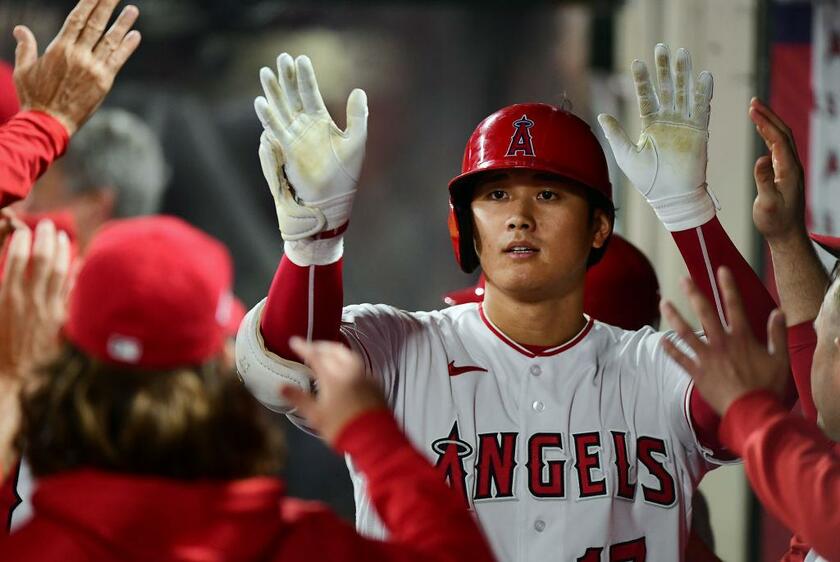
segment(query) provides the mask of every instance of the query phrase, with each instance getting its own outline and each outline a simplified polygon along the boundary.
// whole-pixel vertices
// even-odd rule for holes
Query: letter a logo
[[[520,153],[524,156],[535,156],[535,155],[530,129],[535,123],[524,115],[513,123],[515,130],[512,136],[506,156],[515,156]]]

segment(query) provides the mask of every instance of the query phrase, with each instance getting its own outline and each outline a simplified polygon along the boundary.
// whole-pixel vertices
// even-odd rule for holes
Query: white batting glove
[[[267,67],[261,68],[260,77],[265,96],[255,99],[256,113],[269,135],[261,139],[260,156],[264,173],[274,196],[280,229],[284,240],[291,241],[308,239],[324,233],[338,234],[348,221],[364,156],[368,114],[366,94],[361,89],[352,90],[347,103],[347,127],[343,132],[333,122],[323,102],[310,59],[301,55],[295,60],[285,52],[277,58],[279,78]]]
[[[669,50],[664,44],[658,44],[655,49],[655,57],[658,81],[658,91],[653,89],[646,64],[636,59],[631,65],[643,127],[638,143],[633,143],[616,119],[612,115],[600,114],[598,119],[619,166],[634,186],[646,198],[668,231],[679,231],[697,227],[709,221],[719,206],[707,187],[706,178],[708,131],[710,104],[713,92],[713,77],[708,71],[702,71],[694,85],[690,53],[682,48],[677,51],[675,68],[672,73]]]

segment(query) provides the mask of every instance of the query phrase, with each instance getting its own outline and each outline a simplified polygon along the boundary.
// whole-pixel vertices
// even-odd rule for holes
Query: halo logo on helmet
[[[510,142],[507,152],[505,156],[516,156],[519,152],[524,156],[529,156],[534,157],[535,153],[533,145],[533,139],[531,135],[530,128],[534,126],[534,121],[528,119],[527,115],[523,114],[519,119],[513,122],[513,126],[515,130]]]

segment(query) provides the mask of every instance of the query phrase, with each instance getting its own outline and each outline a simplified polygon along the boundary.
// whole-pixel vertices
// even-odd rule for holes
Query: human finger
[[[101,39],[113,12],[120,0],[99,0],[96,6],[91,13],[76,42],[79,47],[92,49]]]
[[[297,57],[295,63],[298,88],[303,106],[304,110],[309,113],[328,113],[320,92],[312,63],[308,56],[302,55]]]
[[[699,356],[704,352],[708,345],[699,338],[692,328],[672,303],[667,300],[660,302],[660,310],[663,316],[680,339],[687,345]]]
[[[752,334],[744,307],[742,298],[736,284],[735,279],[730,269],[722,265],[717,271],[717,277],[729,326],[731,333],[743,336],[751,336]]]
[[[780,358],[787,363],[788,357],[786,316],[779,308],[772,311],[767,323],[767,340],[768,352]]]
[[[317,400],[313,393],[307,392],[296,386],[290,385],[281,386],[279,393],[294,409],[299,414],[309,421],[312,421],[313,414],[316,410],[317,406]]]
[[[663,349],[670,358],[674,361],[693,378],[697,377],[700,371],[700,369],[696,361],[687,354],[678,348],[676,344],[667,338],[662,338],[661,343]]]
[[[689,118],[689,99],[691,98],[692,74],[692,66],[690,54],[686,49],[682,48],[677,50],[675,65],[675,109],[676,113],[686,118]]]
[[[38,222],[35,229],[34,241],[31,253],[31,273],[27,288],[31,298],[43,304],[56,249],[56,231],[54,223],[47,218]]]
[[[133,29],[126,34],[121,42],[118,46],[111,54],[106,63],[112,73],[116,74],[124,65],[131,56],[136,50],[140,44],[142,39],[141,33],[137,30]]]
[[[657,91],[660,107],[666,111],[674,111],[674,88],[673,79],[670,61],[670,53],[668,47],[661,43],[656,45],[655,50],[655,64],[657,73],[658,89]]]
[[[757,159],[754,168],[754,177],[758,194],[760,198],[777,194],[774,182],[775,178],[772,163],[772,158],[768,155],[763,155]]]
[[[113,51],[117,49],[139,16],[139,11],[137,7],[133,5],[125,6],[116,20],[102,38],[96,45],[93,51],[94,55],[101,59],[107,59]]]
[[[784,134],[792,140],[793,138],[792,130],[790,128],[770,107],[758,98],[753,97],[750,101],[750,108],[753,109],[762,115],[771,122]]]
[[[5,298],[9,295],[19,296],[22,290],[22,286],[24,273],[29,260],[31,245],[31,232],[27,226],[16,230],[12,236],[7,252],[2,281],[0,284],[0,292]]]
[[[66,232],[59,231],[56,238],[56,245],[55,254],[46,289],[46,298],[52,301],[63,302],[64,296],[64,288],[67,284],[67,279],[70,273],[71,259],[71,251],[69,238]]]
[[[53,43],[61,41],[71,43],[75,42],[84,28],[91,14],[99,2],[99,0],[80,0],[70,12],[65,20],[63,25],[53,41]]]
[[[751,120],[755,123],[757,131],[764,141],[767,147],[772,151],[776,152],[777,156],[783,156],[795,161],[797,157],[794,148],[792,138],[781,128],[764,113],[754,107],[750,107],[749,114]]]
[[[31,65],[37,60],[37,41],[31,30],[27,26],[19,25],[13,29],[13,35],[16,41],[15,56],[15,68],[18,69]]]
[[[714,344],[722,341],[724,334],[722,310],[716,310],[699,290],[694,282],[689,278],[684,278],[680,284],[683,292],[688,298],[691,305],[701,324],[709,342]]]
[[[289,104],[290,111],[293,115],[303,110],[303,106],[298,88],[296,73],[295,62],[293,58],[287,53],[282,53],[278,57],[277,61],[278,69],[278,75],[281,87]]]
[[[291,123],[293,119],[284,93],[273,71],[267,67],[262,67],[259,74],[261,84],[267,100],[276,112],[281,121],[284,126],[288,127]]]
[[[644,62],[635,59],[631,65],[631,71],[633,76],[640,115],[644,126],[648,125],[652,116],[658,112],[660,107],[660,102],[651,84],[649,73],[647,67]]]

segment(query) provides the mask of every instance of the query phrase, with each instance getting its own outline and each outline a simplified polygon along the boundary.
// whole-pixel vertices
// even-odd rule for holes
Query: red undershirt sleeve
[[[281,357],[296,361],[301,361],[290,349],[288,343],[292,335],[312,340],[341,341],[339,330],[343,305],[342,260],[324,266],[298,266],[284,255],[273,279],[263,311],[261,322],[261,332],[267,348]]]
[[[69,139],[67,131],[57,120],[43,112],[33,111],[25,111],[17,114],[0,127],[0,208],[5,207],[27,196],[36,180],[41,176],[50,164],[63,154],[66,149]]]
[[[691,277],[699,289],[717,310],[720,318],[725,320],[722,297],[716,279],[717,268],[727,266],[732,272],[743,299],[753,333],[762,342],[766,342],[766,324],[770,314],[777,306],[762,282],[739,252],[716,217],[696,228],[671,233],[684,260]],[[718,439],[720,418],[697,391],[692,390],[689,407],[692,425],[698,440],[703,446],[714,451],[719,458],[732,459]],[[785,403],[792,407],[796,400],[794,388],[792,384]]]
[[[725,414],[721,427],[721,440],[743,458],[745,470],[753,489],[765,507],[825,559],[840,560],[840,543],[837,539],[837,532],[840,527],[840,457],[836,450],[837,444],[828,439],[814,423],[791,413],[768,391],[755,391],[736,400]],[[789,560],[796,560],[797,554],[791,550]]]

